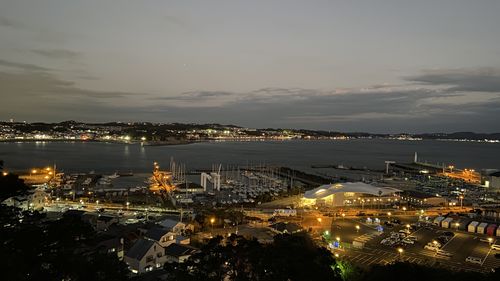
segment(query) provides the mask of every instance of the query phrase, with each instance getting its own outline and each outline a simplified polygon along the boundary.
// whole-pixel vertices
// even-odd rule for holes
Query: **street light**
[[[127,209],[129,209],[130,202],[127,201],[126,204]]]
[[[397,248],[397,250],[399,254],[399,258],[401,259],[401,255],[402,255],[404,251],[403,248]]]
[[[341,214],[344,221],[344,217],[347,215],[344,213]]]
[[[360,227],[361,226],[357,225],[355,226],[357,233],[359,233]]]
[[[464,197],[465,196],[461,195],[459,196],[461,209],[463,209],[463,201]]]
[[[494,239],[490,237],[488,238],[487,239],[490,245],[492,244],[493,240]]]
[[[211,226],[211,231],[213,237],[213,225],[215,221],[215,218],[211,218],[210,220]]]

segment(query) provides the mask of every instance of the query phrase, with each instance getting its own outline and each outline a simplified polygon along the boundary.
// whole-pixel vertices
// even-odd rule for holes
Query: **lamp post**
[[[357,225],[354,227],[356,228],[356,232],[359,233],[360,227],[361,226]]]
[[[401,261],[401,257],[404,251],[403,248],[398,248],[397,250],[399,254],[399,258]]]
[[[342,215],[342,219],[344,220],[344,217],[347,215],[344,213],[340,214]]]
[[[464,196],[462,195],[459,196],[460,202],[460,206],[462,210],[463,208],[463,202]]]
[[[211,218],[210,220],[211,226],[211,234],[213,237],[213,225],[215,221],[215,218]]]

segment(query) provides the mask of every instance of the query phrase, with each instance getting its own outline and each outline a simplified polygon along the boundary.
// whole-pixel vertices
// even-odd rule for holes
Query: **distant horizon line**
[[[45,124],[58,124],[70,122],[85,124],[90,124],[94,125],[111,123],[126,124],[143,124],[147,123],[152,124],[172,124],[195,125],[216,125],[230,127],[234,127],[251,129],[262,130],[287,130],[302,131],[325,132],[331,132],[351,134],[360,134],[383,135],[402,135],[406,134],[411,135],[427,135],[450,134],[465,133],[480,134],[491,135],[500,134],[500,132],[479,132],[463,130],[465,131],[433,132],[403,132],[391,133],[387,132],[381,133],[377,133],[366,131],[343,131],[337,130],[315,129],[302,128],[268,127],[250,127],[233,124],[226,124],[214,122],[203,123],[193,122],[175,122],[177,121],[170,122],[148,121],[89,121],[73,120],[73,119],[61,121],[15,121],[15,119],[5,120],[4,118],[0,123],[17,123],[34,124],[38,123]]]

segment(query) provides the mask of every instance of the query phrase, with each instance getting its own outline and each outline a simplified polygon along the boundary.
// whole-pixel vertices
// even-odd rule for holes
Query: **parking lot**
[[[334,250],[346,259],[362,267],[370,266],[374,264],[384,264],[393,262],[398,260],[421,264],[444,267],[454,270],[468,270],[488,272],[495,268],[500,267],[500,259],[495,257],[495,253],[500,253],[500,251],[492,250],[486,236],[482,235],[441,228],[430,225],[419,227],[413,226],[417,221],[416,217],[406,217],[397,217],[400,223],[389,226],[383,224],[389,218],[382,218],[383,233],[379,234],[374,225],[365,223],[367,219],[355,218],[348,218],[331,220],[331,230],[332,236],[340,238],[345,244],[344,249]],[[409,235],[414,242],[402,243],[403,238],[396,239],[400,230],[411,229]],[[361,250],[353,248],[351,243],[355,240],[364,242],[364,246]],[[441,245],[439,251],[424,248],[428,243]],[[389,245],[380,244],[384,240],[390,240],[391,234],[397,243]],[[469,256],[480,258],[480,263],[465,262]],[[492,242],[500,244],[494,236]],[[411,228],[406,225],[412,224]]]

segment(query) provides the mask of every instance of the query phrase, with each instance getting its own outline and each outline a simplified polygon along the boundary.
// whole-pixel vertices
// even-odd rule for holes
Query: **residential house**
[[[199,250],[195,248],[188,245],[186,245],[178,244],[174,243],[165,248],[165,251],[166,261],[170,263],[181,263],[185,261],[192,255],[199,252]]]
[[[103,253],[110,254],[111,254],[115,253],[119,260],[123,260],[124,254],[124,239],[122,238],[110,238],[112,239],[105,240],[101,242],[97,245],[98,250]]]
[[[154,226],[154,227],[148,230],[144,236],[144,238],[156,242],[163,247],[166,247],[171,244],[176,242],[176,238],[178,234],[174,232],[169,229],[157,226]]]
[[[158,268],[162,268],[166,260],[165,253],[165,249],[159,244],[155,241],[141,238],[127,251],[124,257],[124,262],[128,265],[130,270],[134,273],[143,273],[151,271]]]
[[[164,228],[169,230],[170,231],[179,235],[184,232],[186,228],[186,224],[183,223],[176,220],[168,219],[162,220],[164,221],[159,222],[159,225]]]

